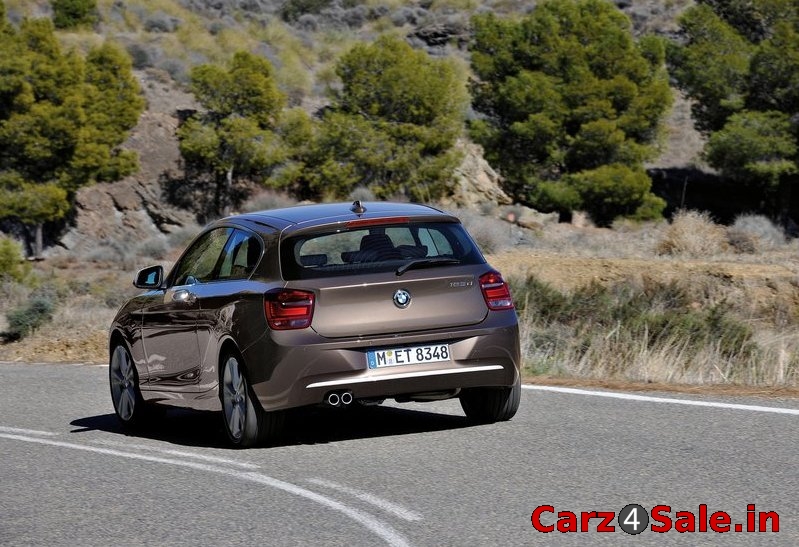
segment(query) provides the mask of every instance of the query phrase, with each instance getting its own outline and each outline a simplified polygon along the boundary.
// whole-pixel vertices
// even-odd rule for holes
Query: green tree
[[[282,140],[276,131],[280,114],[287,100],[277,87],[272,65],[264,58],[244,52],[234,54],[231,66],[227,69],[214,65],[200,65],[191,71],[191,88],[204,110],[194,115],[178,129],[180,149],[187,166],[187,178],[204,177],[209,179],[213,187],[212,214],[227,216],[230,212],[235,184],[250,180],[264,181],[274,169],[286,160],[287,152]]]
[[[672,100],[665,69],[665,47],[661,40],[649,36],[634,41],[629,20],[612,3],[601,0],[544,0],[522,20],[501,19],[491,14],[476,16],[473,21],[472,67],[477,79],[472,84],[473,106],[480,116],[469,124],[472,137],[484,146],[487,158],[505,177],[506,189],[517,199],[538,208],[569,214],[574,207],[585,208],[597,222],[608,223],[607,210],[634,216],[659,215],[642,162],[652,155],[663,117]],[[612,187],[613,180],[622,184],[626,177],[607,177],[606,170],[591,176],[590,172],[608,165],[622,165],[634,172],[636,181],[646,181],[646,188],[634,196],[642,210],[638,211]],[[597,190],[569,182],[578,179],[582,181],[604,181]],[[612,199],[621,199],[616,208],[594,204]]]
[[[84,82],[82,93],[85,123],[78,137],[74,158],[70,166],[68,179],[74,184],[82,184],[84,180],[103,181],[115,181],[138,169],[138,158],[136,154],[119,146],[128,133],[136,124],[146,104],[132,70],[132,62],[127,53],[117,46],[108,42],[89,51],[86,57]]]
[[[53,11],[53,21],[56,28],[63,29],[68,29],[83,26],[91,26],[98,20],[96,0],[52,0],[51,4]]]
[[[43,224],[64,218],[75,191],[82,186],[104,180],[114,180],[132,172],[138,167],[137,157],[119,148],[144,107],[137,83],[132,77],[130,61],[119,49],[107,44],[90,51],[86,60],[74,52],[62,53],[50,19],[24,20],[18,30],[7,24],[0,34],[0,91],[0,190],[3,197],[0,218],[10,218],[33,228],[33,251],[35,256],[41,256]]]
[[[645,171],[622,164],[611,164],[567,176],[567,183],[573,187],[589,211],[595,222],[600,225],[608,225],[619,216],[642,220],[648,219],[661,214],[665,206],[664,200],[650,193],[651,182]]]
[[[395,37],[384,37],[371,44],[357,44],[341,58],[336,67],[336,72],[342,83],[340,90],[333,95],[331,105],[316,128],[314,140],[307,155],[298,191],[306,197],[344,198],[357,186],[369,187],[377,197],[403,195],[415,200],[431,200],[446,193],[450,176],[458,161],[453,145],[461,132],[468,99],[464,76],[452,60],[432,58]]]
[[[763,201],[758,205],[764,212],[783,219],[788,215],[792,190],[797,182],[797,165],[799,161],[799,132],[793,119],[799,111],[799,3],[794,0],[702,0],[699,5],[689,8],[679,20],[686,40],[670,49],[669,60],[678,83],[695,101],[694,113],[697,125],[709,138],[704,152],[708,162],[732,183],[749,185],[762,191]]]
[[[21,246],[11,238],[0,235],[0,280],[7,278],[17,282],[24,282],[30,271],[30,265],[25,261]]]
[[[790,185],[780,183],[797,174],[797,138],[791,131],[791,123],[787,114],[773,111],[762,112],[754,111],[743,111],[730,117],[724,127],[710,136],[706,151],[708,162],[719,169],[723,176],[736,183],[753,184],[763,188],[764,203],[758,204],[762,210],[779,211],[782,203],[787,203],[791,195],[782,194],[790,191]]]
[[[687,44],[683,47],[674,49],[670,57],[673,75],[697,102],[693,105],[693,112],[698,128],[706,132],[719,130],[731,114],[743,108],[747,84],[747,77],[753,46],[733,28],[722,19],[707,5],[699,5],[686,11],[679,21],[687,37]]]

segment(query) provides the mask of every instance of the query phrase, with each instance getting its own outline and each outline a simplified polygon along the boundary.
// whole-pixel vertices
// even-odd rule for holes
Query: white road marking
[[[782,414],[799,415],[799,409],[751,405],[706,401],[647,396],[625,393],[588,390],[554,386],[532,385],[522,385],[523,389],[554,392],[578,395],[603,397],[644,402],[661,403],[727,409]]]
[[[107,448],[103,448],[13,434],[0,433],[0,438],[40,444],[56,447],[72,449],[131,459],[177,466],[230,476],[241,480],[260,484],[280,490],[309,500],[339,512],[368,529],[393,547],[404,547],[410,545],[407,539],[387,523],[370,514],[351,507],[336,500],[301,487],[260,473],[230,469],[221,466],[129,452]]]
[[[412,522],[422,520],[422,515],[404,507],[374,495],[368,492],[363,491],[333,482],[317,478],[311,478],[307,482],[349,494],[356,498],[371,504],[402,519]]]
[[[139,450],[156,452],[167,455],[185,457],[209,462],[235,466],[247,469],[258,469],[260,466],[250,463],[242,462],[232,459],[178,450],[166,449],[140,444],[135,444],[106,440],[95,440],[91,443],[107,446],[112,446],[131,449],[132,450]]]
[[[46,431],[33,430],[27,429],[16,428],[0,426],[0,432],[4,433],[19,434],[35,435],[44,436],[57,436],[58,434]]]
[[[426,371],[405,372],[368,376],[343,380],[322,381],[309,384],[305,387],[309,389],[323,387],[345,386],[355,384],[379,382],[389,380],[405,379],[454,374],[463,374],[499,370],[503,368],[501,365],[486,365],[482,366],[467,367]]]

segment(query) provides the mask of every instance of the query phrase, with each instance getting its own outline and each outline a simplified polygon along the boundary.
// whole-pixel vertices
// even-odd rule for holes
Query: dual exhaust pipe
[[[351,391],[335,391],[327,394],[325,401],[328,405],[333,407],[346,406],[353,402],[353,397]]]

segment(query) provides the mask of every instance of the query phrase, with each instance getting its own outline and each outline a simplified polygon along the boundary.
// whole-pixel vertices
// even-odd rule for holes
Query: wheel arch
[[[217,362],[217,374],[220,387],[222,383],[223,361],[228,355],[235,354],[239,360],[239,366],[246,372],[247,368],[241,352],[235,342],[231,337],[227,337],[221,342]]]
[[[114,349],[117,345],[123,345],[127,350],[130,354],[131,349],[124,336],[118,329],[113,329],[109,336],[108,351],[109,363],[113,355]]]

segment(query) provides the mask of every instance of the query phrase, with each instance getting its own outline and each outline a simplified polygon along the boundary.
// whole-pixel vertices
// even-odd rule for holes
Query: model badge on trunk
[[[398,307],[402,309],[407,308],[410,304],[411,300],[411,296],[409,292],[403,289],[398,289],[394,294],[393,298],[394,304]]]

